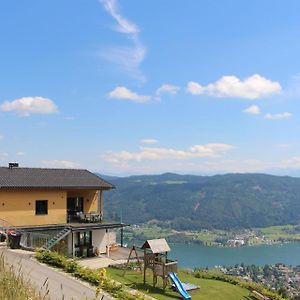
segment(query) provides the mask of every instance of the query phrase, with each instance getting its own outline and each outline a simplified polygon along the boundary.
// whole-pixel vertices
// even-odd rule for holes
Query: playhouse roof
[[[156,254],[157,253],[169,252],[171,250],[166,240],[164,239],[154,239],[152,240],[148,240],[143,244],[142,249],[149,249],[154,253]]]

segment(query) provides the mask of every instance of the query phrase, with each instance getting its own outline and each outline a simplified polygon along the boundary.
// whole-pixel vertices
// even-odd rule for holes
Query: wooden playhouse
[[[167,288],[168,280],[168,276],[169,272],[177,272],[177,261],[175,261],[168,259],[168,252],[170,252],[170,247],[165,239],[156,239],[152,240],[147,240],[140,249],[144,249],[144,285],[146,282],[146,273],[147,269],[152,270],[153,276],[153,286],[157,285],[157,277],[161,277],[163,281],[163,289]]]

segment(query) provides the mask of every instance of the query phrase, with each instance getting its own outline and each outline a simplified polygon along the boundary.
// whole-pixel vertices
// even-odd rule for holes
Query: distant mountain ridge
[[[116,189],[105,194],[105,209],[108,214],[115,212],[122,215],[122,221],[132,224],[136,224],[153,221],[165,226],[180,230],[196,230],[202,228],[210,228],[223,229],[261,227],[288,224],[300,224],[300,178],[285,176],[278,176],[262,174],[232,174],[208,176],[186,175],[181,175],[169,173],[158,175],[147,175],[124,177],[119,177],[100,175],[106,180],[114,184]]]

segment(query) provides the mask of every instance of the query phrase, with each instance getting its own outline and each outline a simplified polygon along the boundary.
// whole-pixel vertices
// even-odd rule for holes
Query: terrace
[[[101,223],[102,221],[102,215],[98,213],[94,212],[87,213],[79,212],[68,212],[67,217],[67,223]]]

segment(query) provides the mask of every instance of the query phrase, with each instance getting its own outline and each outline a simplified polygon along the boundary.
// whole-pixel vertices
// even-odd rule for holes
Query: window
[[[36,215],[47,215],[48,213],[48,200],[36,200]]]
[[[85,232],[78,232],[76,237],[75,244],[77,246],[88,246],[92,245],[92,233],[91,231],[87,231]]]

